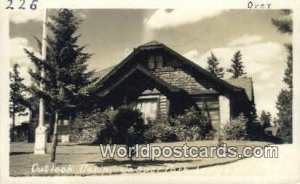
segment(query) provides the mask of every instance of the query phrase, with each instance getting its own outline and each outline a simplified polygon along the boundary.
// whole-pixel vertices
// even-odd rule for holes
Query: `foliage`
[[[179,115],[174,118],[170,118],[170,123],[175,127],[175,131],[179,141],[202,140],[209,138],[207,136],[211,133],[212,129],[211,123],[208,120],[202,113],[201,111],[197,110],[193,107],[192,108],[185,110],[185,112],[181,115]]]
[[[266,134],[265,129],[271,126],[271,116],[270,112],[267,112],[263,110],[260,115],[260,117],[258,117],[255,115],[250,118],[248,122],[247,133],[248,131],[248,138],[251,140],[270,141],[273,142],[279,142],[278,138],[277,138],[272,135],[268,134]],[[278,121],[274,119],[274,121],[272,122]]]
[[[111,120],[112,128],[114,131],[115,135],[112,142],[115,144],[124,144],[128,146],[129,147],[134,145],[135,144],[142,143],[143,141],[143,135],[146,127],[144,124],[144,120],[140,111],[136,109],[132,109],[131,107],[124,105],[125,106],[121,106],[117,109],[115,114],[113,115]]]
[[[287,142],[292,143],[292,127],[293,129],[292,121],[293,117],[292,116],[292,91],[290,90],[283,89],[280,93],[277,100],[276,106],[278,110],[278,122],[280,127],[279,130],[278,135],[282,140]]]
[[[47,28],[51,31],[52,35],[47,37],[46,60],[39,59],[33,52],[25,49],[25,51],[35,66],[35,70],[30,70],[29,73],[33,81],[33,84],[30,88],[31,94],[37,98],[42,98],[45,102],[46,111],[49,113],[55,114],[55,121],[52,123],[53,127],[52,146],[50,159],[51,163],[55,161],[55,156],[57,141],[57,129],[58,119],[68,116],[70,117],[74,116],[79,112],[88,107],[87,99],[89,95],[87,89],[89,85],[93,82],[90,78],[93,72],[88,72],[86,62],[92,55],[83,52],[84,48],[77,45],[77,41],[80,36],[76,36],[75,33],[77,31],[80,21],[74,14],[72,10],[65,9],[61,9],[56,16],[51,16],[52,21],[47,24]],[[41,43],[38,39],[38,45],[41,49]]]
[[[287,142],[292,143],[293,139],[291,138],[293,137],[292,130],[292,112],[293,90],[293,56],[292,52],[293,48],[291,44],[289,43],[290,44],[286,44],[287,52],[288,50],[287,63],[287,67],[285,71],[284,79],[283,80],[286,84],[287,85],[287,89],[282,89],[279,95],[278,96],[276,104],[276,108],[278,109],[278,116],[279,130],[278,135],[283,141]],[[290,10],[283,10],[282,12],[281,10],[282,16],[276,19],[272,19],[272,21],[273,25],[277,27],[278,31],[282,32],[283,33],[292,34],[293,30],[292,13]]]
[[[89,144],[96,143],[100,143],[101,138],[108,137],[110,137],[108,135],[104,136],[101,135],[101,134],[103,130],[109,130],[109,128],[107,127],[110,123],[111,118],[114,112],[113,110],[109,109],[105,110],[107,111],[102,112],[99,110],[94,111],[93,113],[87,115],[81,114],[77,117],[75,119],[71,127],[71,140],[75,142]]]
[[[87,62],[91,55],[83,52],[84,47],[81,47],[76,44],[80,36],[74,35],[78,27],[80,20],[75,16],[71,10],[63,9],[55,16],[51,16],[52,21],[46,25],[50,30],[52,32],[51,37],[47,37],[47,49],[46,61],[43,61],[32,52],[25,49],[26,52],[35,66],[35,70],[30,70],[29,73],[34,83],[30,88],[33,95],[44,99],[45,101],[48,112],[60,111],[72,115],[81,110],[84,109],[84,104],[85,100],[88,95],[86,88],[92,81],[90,80],[92,73],[87,71]],[[44,69],[45,77],[41,76],[41,69]],[[39,47],[41,47],[41,42],[37,40]],[[42,83],[43,89],[38,88]]]
[[[285,82],[288,87],[288,90],[289,88],[292,92],[293,86],[293,54],[292,52],[293,48],[291,44],[287,44],[285,45],[288,52],[287,63],[287,68],[285,69],[285,73],[283,81]]]
[[[211,124],[205,116],[199,111],[192,107],[184,112],[183,114],[167,119],[158,120],[150,124],[148,129],[145,134],[145,139],[149,142],[161,142],[182,141],[201,140],[208,139],[212,137],[212,128]]]
[[[16,115],[24,115],[26,114],[22,114],[26,109],[26,105],[25,107],[26,102],[25,97],[25,93],[27,89],[25,85],[23,83],[24,78],[20,77],[20,74],[18,70],[19,65],[18,64],[14,64],[13,69],[13,71],[9,73],[10,85],[10,97],[9,101],[10,103],[9,108],[10,116],[12,119],[12,125],[11,140],[14,141],[14,136],[13,132],[15,127],[15,119]]]
[[[245,65],[244,67],[242,60],[241,62],[242,58],[242,55],[240,51],[237,51],[234,55],[232,60],[230,61],[232,62],[231,67],[231,68],[226,70],[231,73],[232,73],[232,78],[236,78],[245,76],[246,74],[245,70],[244,72]]]
[[[175,127],[171,125],[168,119],[159,119],[155,121],[150,121],[145,132],[144,137],[145,141],[150,143],[155,142],[170,142],[177,141],[178,139],[176,134],[175,133]]]
[[[256,121],[251,122],[247,128],[248,129],[247,134],[249,139],[252,140],[265,140],[265,136],[264,129],[261,124],[260,122],[255,120]]]
[[[124,144],[129,147],[135,144],[149,142],[165,142],[182,141],[199,140],[210,139],[212,136],[212,128],[210,123],[205,116],[202,115],[199,111],[194,108],[188,109],[181,115],[167,119],[160,119],[153,121],[148,121],[148,124],[145,124],[140,111],[131,108],[127,106],[122,106],[115,110],[111,110],[109,107],[105,112],[96,111],[89,115],[82,115],[75,119],[71,129],[72,141],[83,143],[119,144]]]
[[[224,68],[220,67],[219,66],[220,63],[219,62],[215,55],[214,56],[213,52],[211,52],[211,56],[207,58],[209,59],[207,61],[208,65],[207,70],[211,73],[217,77],[222,78],[223,78],[224,74]]]
[[[270,112],[265,112],[264,109],[261,113],[260,118],[260,123],[263,129],[264,129],[271,126],[271,116]]]
[[[108,108],[102,112],[99,110],[87,115],[82,115],[76,118],[72,126],[71,131],[72,136],[72,141],[89,144],[93,143],[110,144],[124,144],[130,147],[135,144],[142,143],[144,142],[144,137],[143,135],[146,128],[141,112],[137,110],[131,108],[127,106],[122,106],[115,110],[112,110],[112,108]]]
[[[228,140],[243,140],[247,139],[248,136],[247,131],[247,127],[248,119],[242,114],[240,114],[240,115],[230,121],[231,122],[226,123],[223,129],[224,133],[224,138]]]
[[[283,32],[281,33],[286,33],[291,34],[293,31],[293,22],[291,18],[291,12],[292,14],[291,10],[283,10],[281,11],[281,15],[280,17],[276,19],[272,19],[272,22],[275,27],[277,27],[278,31]]]

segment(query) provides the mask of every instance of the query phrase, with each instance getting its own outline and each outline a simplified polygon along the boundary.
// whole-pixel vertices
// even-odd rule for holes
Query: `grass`
[[[164,157],[156,158],[154,162],[149,158],[145,159],[139,158],[134,158],[133,163],[133,168],[128,167],[129,162],[127,158],[120,158],[116,157],[112,158],[103,158],[100,153],[99,146],[95,145],[61,144],[57,146],[56,164],[49,163],[49,158],[50,144],[47,144],[47,149],[48,151],[46,155],[33,155],[34,144],[30,143],[12,143],[10,149],[10,176],[40,176],[63,175],[79,175],[83,176],[88,175],[101,175],[127,173],[146,172],[156,172],[199,168],[229,163],[237,161],[242,158],[235,157],[237,158],[219,158],[215,155],[211,158],[183,158],[185,157],[177,158],[173,157],[167,158],[162,158]],[[170,147],[187,145],[188,146],[217,146],[217,141],[196,141],[194,142],[184,142],[162,143],[154,143],[150,146],[170,146]],[[266,146],[268,142],[240,141],[226,141],[227,146],[236,146],[238,149],[239,154],[244,146]],[[38,164],[38,168],[33,166]]]

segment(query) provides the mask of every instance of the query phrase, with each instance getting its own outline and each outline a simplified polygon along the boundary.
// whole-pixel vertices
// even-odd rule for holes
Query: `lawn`
[[[56,164],[49,163],[49,158],[50,144],[47,144],[47,149],[48,151],[46,155],[34,155],[33,152],[34,144],[30,143],[12,143],[10,149],[10,176],[39,176],[62,175],[79,175],[83,176],[90,175],[102,175],[128,173],[149,172],[164,172],[174,170],[179,170],[199,168],[230,163],[243,159],[238,157],[232,158],[227,157],[223,158],[220,158],[214,155],[210,158],[202,158],[198,157],[194,158],[187,158],[183,157],[179,158],[172,157],[166,158],[161,157],[157,158],[153,162],[151,159],[133,158],[133,168],[128,166],[129,162],[127,158],[120,158],[116,157],[112,158],[103,158],[100,152],[99,145],[59,144],[57,148]],[[217,146],[217,141],[196,141],[194,142],[184,142],[162,143],[154,143],[150,146],[168,146],[172,147],[177,146],[181,146],[185,144],[188,146]],[[265,146],[270,144],[266,142],[244,141],[226,141],[227,146],[236,146],[239,154],[243,146]]]

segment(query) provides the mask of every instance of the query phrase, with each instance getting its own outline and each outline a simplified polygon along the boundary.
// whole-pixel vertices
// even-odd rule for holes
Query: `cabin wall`
[[[212,126],[215,131],[219,131],[220,125],[220,108],[218,95],[209,95],[205,96],[197,95],[192,97],[195,101],[198,108],[202,110],[211,122],[212,124]]]
[[[207,117],[208,117],[212,124],[213,129],[217,132],[219,132],[220,126],[220,107],[218,93],[214,89],[210,88],[210,84],[204,79],[200,81],[198,81],[187,71],[181,69],[177,67],[166,66],[163,68],[152,70],[153,74],[168,83],[184,90],[190,95],[193,100],[195,105],[204,112]],[[169,103],[169,111],[164,110],[167,105],[166,104],[162,105],[163,109],[159,109],[159,113],[161,113],[160,117],[168,117],[169,113],[176,114],[178,109],[174,111],[174,108],[179,108],[183,108],[183,105],[179,105],[184,103],[182,99],[173,99],[171,103]],[[174,106],[176,102],[177,106],[175,107]],[[207,94],[204,97],[203,94]],[[163,111],[163,113],[160,112]]]
[[[231,117],[231,103],[229,97],[227,96],[220,95],[219,98],[219,105],[221,110],[220,111],[220,127],[223,128],[224,128],[225,125],[230,121]]]
[[[159,94],[158,105],[158,118],[165,119],[169,116],[169,103],[170,105],[169,101],[165,95],[161,94],[160,96]]]

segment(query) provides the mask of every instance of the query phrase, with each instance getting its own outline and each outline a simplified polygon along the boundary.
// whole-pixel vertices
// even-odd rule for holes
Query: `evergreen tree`
[[[9,105],[10,116],[12,119],[12,127],[10,137],[11,137],[11,141],[14,141],[14,132],[16,115],[24,115],[26,114],[21,114],[26,110],[25,101],[25,96],[26,86],[22,83],[24,79],[25,78],[20,77],[20,74],[18,70],[19,66],[18,64],[14,64],[12,72],[9,72],[10,84],[10,107]]]
[[[264,109],[261,113],[260,117],[260,121],[261,125],[263,128],[264,129],[271,126],[271,116],[270,112],[265,112]]]
[[[214,56],[213,52],[211,52],[211,56],[209,57],[208,58],[207,63],[208,65],[207,70],[211,73],[217,77],[222,78],[223,78],[224,74],[224,68],[220,67],[219,66],[220,63],[219,62],[215,55]]]
[[[251,117],[250,115],[248,124],[247,128],[247,131],[250,139],[253,140],[260,140],[262,136],[262,130],[261,125],[259,121],[259,118],[257,114],[257,113],[255,106],[252,110]]]
[[[234,55],[232,60],[230,61],[232,61],[231,68],[226,70],[231,73],[232,73],[232,78],[237,78],[242,77],[246,75],[246,72],[244,71],[245,65],[244,67],[242,60],[241,62],[242,58],[242,55],[240,51],[237,51]]]
[[[287,87],[287,88],[282,89],[277,99],[276,106],[278,110],[278,118],[279,130],[278,135],[282,140],[287,142],[292,143],[293,139],[291,138],[293,137],[292,130],[293,126],[292,125],[292,112],[293,90],[293,86],[292,82],[293,76],[293,60],[292,49],[293,51],[292,45],[289,43],[285,45],[287,49],[288,53],[287,61],[287,67],[285,71],[284,79],[282,80],[286,83]],[[282,16],[277,19],[272,19],[272,22],[274,26],[276,26],[279,32],[285,33],[290,35],[293,31],[293,25],[291,17],[291,11],[289,10],[283,10],[282,12],[281,10]]]
[[[57,125],[59,120],[67,117],[74,116],[88,106],[85,101],[89,96],[88,86],[93,82],[92,78],[93,72],[88,72],[86,63],[91,56],[91,54],[85,53],[83,51],[85,47],[81,47],[76,44],[80,36],[76,36],[75,33],[78,28],[80,21],[73,13],[71,10],[63,9],[58,12],[58,15],[50,17],[54,20],[47,24],[47,26],[52,33],[52,37],[47,37],[47,52],[46,61],[43,61],[27,50],[25,50],[31,60],[36,65],[36,70],[30,70],[29,72],[34,82],[31,88],[32,93],[39,98],[43,98],[46,105],[46,112],[54,114],[55,119],[53,127],[52,146],[50,161],[54,163],[55,159],[57,140]],[[45,77],[42,77],[40,70],[44,68]],[[38,45],[41,46],[40,41],[38,41]]]
[[[285,73],[283,81],[287,84],[289,90],[292,91],[293,89],[293,59],[292,50],[292,46],[291,44],[287,44],[285,45],[288,52],[287,63],[287,68],[285,69]]]
[[[293,31],[293,22],[291,18],[291,12],[292,14],[291,10],[281,10],[281,16],[275,19],[272,19],[272,22],[275,27],[276,27],[279,32],[284,33],[291,34]]]
[[[277,99],[276,106],[278,110],[278,118],[279,128],[278,136],[282,139],[287,142],[292,143],[292,127],[293,129],[292,122],[292,93],[291,91],[286,89],[282,89]]]

